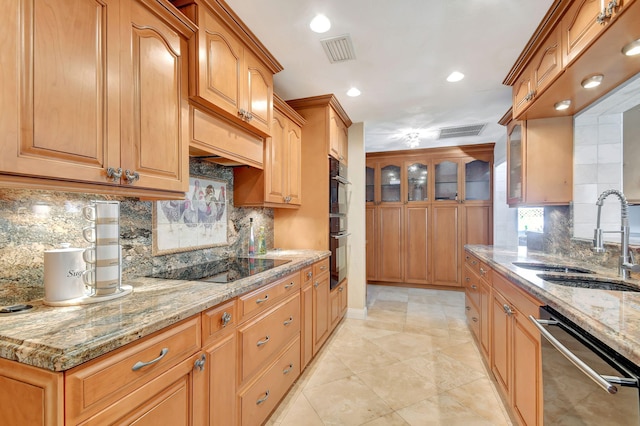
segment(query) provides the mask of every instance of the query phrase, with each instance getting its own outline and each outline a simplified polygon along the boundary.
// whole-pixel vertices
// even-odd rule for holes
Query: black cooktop
[[[216,283],[228,283],[257,274],[290,262],[290,260],[282,259],[242,258],[232,258],[222,260],[193,265],[181,268],[164,271],[149,275],[154,278],[205,281]]]

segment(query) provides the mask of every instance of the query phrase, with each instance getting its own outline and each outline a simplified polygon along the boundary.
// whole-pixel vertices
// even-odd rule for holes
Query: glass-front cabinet
[[[509,205],[517,204],[523,202],[523,171],[523,125],[521,121],[512,121],[509,125],[507,131],[507,163],[508,167],[507,180],[507,201]]]
[[[469,159],[465,161],[464,168],[464,180],[465,184],[464,193],[464,202],[477,201],[488,201],[492,199],[491,192],[491,168],[492,166],[490,160],[474,159]]]
[[[426,162],[420,161],[412,161],[408,162],[405,162],[405,174],[407,193],[407,202],[424,202],[430,200],[429,193],[428,177],[429,166]]]
[[[380,169],[380,196],[379,201],[383,203],[401,202],[402,190],[401,167],[396,164],[381,164]]]
[[[368,162],[366,166],[365,187],[365,197],[366,203],[375,203],[375,164]]]
[[[434,184],[434,193],[435,201],[443,201],[458,200],[459,186],[459,160],[441,160],[435,162],[434,169],[435,169]]]

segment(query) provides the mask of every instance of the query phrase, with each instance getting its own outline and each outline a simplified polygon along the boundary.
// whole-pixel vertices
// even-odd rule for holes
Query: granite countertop
[[[133,287],[133,293],[121,298],[92,304],[67,307],[53,307],[44,305],[41,299],[28,302],[36,309],[25,313],[0,316],[0,357],[53,371],[64,371],[192,316],[232,298],[255,289],[329,256],[331,252],[308,250],[279,250],[258,257],[288,259],[292,261],[259,274],[226,284],[195,281],[169,280],[143,277],[122,282]]]
[[[580,267],[593,271],[592,277],[605,277],[618,281],[622,281],[615,270],[605,269],[570,258],[546,255],[538,252],[529,252],[491,246],[469,245],[465,247],[480,259],[507,277],[519,287],[554,309],[631,361],[640,366],[640,292],[624,291],[613,291],[571,287],[550,283],[536,276],[544,271],[529,270],[514,266],[511,262],[541,262]],[[628,285],[640,288],[640,282],[636,278],[624,281]],[[574,274],[549,273],[555,275],[576,275]]]

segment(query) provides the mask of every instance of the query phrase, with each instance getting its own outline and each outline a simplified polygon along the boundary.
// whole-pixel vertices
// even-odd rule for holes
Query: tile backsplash
[[[158,256],[152,256],[153,219],[152,214],[152,202],[123,197],[114,197],[92,194],[34,190],[0,189],[0,293],[7,284],[31,288],[34,298],[43,294],[43,251],[59,247],[59,243],[70,243],[72,247],[88,247],[89,243],[82,238],[82,228],[90,224],[82,215],[82,208],[92,200],[111,199],[121,201],[120,222],[120,241],[123,251],[123,280],[145,275],[171,267],[178,267],[246,253],[249,224],[249,217],[253,218],[257,229],[263,225],[267,231],[267,248],[273,247],[273,210],[264,208],[234,208],[233,203],[233,168],[192,159],[190,163],[191,176],[199,176],[227,182],[228,245]]]

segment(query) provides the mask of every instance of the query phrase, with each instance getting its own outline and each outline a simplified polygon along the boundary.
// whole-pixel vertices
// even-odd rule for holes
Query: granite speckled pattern
[[[64,371],[164,328],[241,294],[248,292],[287,275],[330,255],[329,251],[297,250],[270,251],[262,257],[288,259],[292,261],[256,275],[227,284],[194,281],[166,280],[145,277],[128,280],[123,283],[134,286],[133,293],[120,299],[89,305],[66,307],[52,307],[44,305],[41,299],[30,302],[36,308],[30,312],[5,316],[0,316],[0,357],[54,371]]]
[[[514,266],[511,262],[545,262],[589,269],[596,273],[589,275],[595,278],[608,278],[614,280],[619,280],[617,273],[609,268],[605,269],[568,257],[548,255],[540,252],[528,252],[515,249],[476,245],[469,245],[465,247],[480,259],[508,278],[519,287],[562,314],[592,335],[640,367],[640,293],[628,291],[615,291],[570,287],[551,283],[538,277],[541,271],[529,270]],[[640,288],[640,280],[630,279],[623,282],[634,287]],[[559,276],[580,274],[554,273]]]

